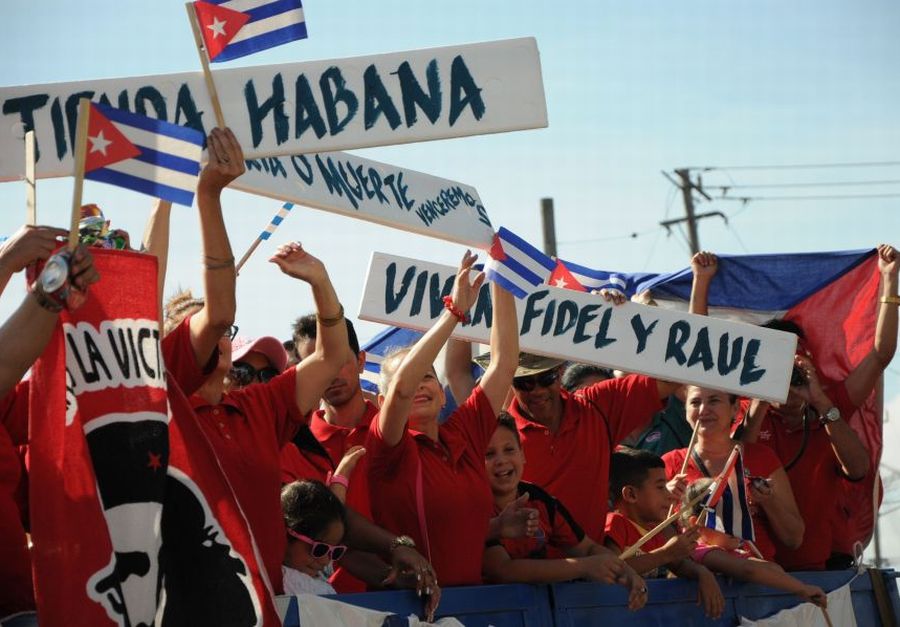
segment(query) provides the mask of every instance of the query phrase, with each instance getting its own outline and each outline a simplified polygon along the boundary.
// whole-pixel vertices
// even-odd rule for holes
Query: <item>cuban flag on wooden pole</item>
[[[710,494],[703,506],[707,513],[706,526],[750,542],[755,542],[755,534],[746,489],[741,447],[737,444],[730,455],[721,474],[714,481],[710,488]]]
[[[493,243],[489,251],[490,259],[485,266],[485,273],[488,280],[494,281],[518,298],[524,298],[538,286],[546,283],[557,264],[544,253],[504,227],[501,227],[494,237]]]
[[[200,161],[204,140],[203,134],[197,130],[161,121],[96,103],[90,103],[84,168],[85,178],[122,187],[175,203],[188,206],[192,205],[200,170]]]
[[[274,232],[287,216],[293,207],[293,203],[285,203],[262,232],[256,239],[242,257],[236,266],[236,273],[240,274],[240,270],[262,241],[269,239]]]
[[[199,0],[193,3],[206,47],[211,62],[224,62],[307,37],[307,31],[301,0]]]

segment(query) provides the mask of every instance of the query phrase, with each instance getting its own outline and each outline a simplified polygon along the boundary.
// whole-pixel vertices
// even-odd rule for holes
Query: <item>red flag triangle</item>
[[[492,245],[489,250],[489,256],[493,259],[498,261],[502,261],[506,259],[507,255],[503,249],[501,241],[499,235],[495,233],[493,237]]]
[[[112,122],[91,103],[88,124],[87,143],[85,157],[85,173],[111,164],[138,156],[142,153]]]
[[[548,279],[548,284],[556,287],[585,292],[586,288],[582,285],[566,267],[561,260],[557,260],[557,264],[555,268]]]
[[[248,14],[203,1],[199,0],[193,3],[210,61],[219,55],[250,18]]]

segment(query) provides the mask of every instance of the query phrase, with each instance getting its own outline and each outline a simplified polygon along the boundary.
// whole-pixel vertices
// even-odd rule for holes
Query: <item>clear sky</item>
[[[553,2],[539,1],[306,0],[305,8],[310,38],[231,63],[228,67],[344,57],[534,35],[540,49],[549,120],[547,129],[364,150],[361,155],[467,183],[478,189],[492,220],[541,245],[540,198],[554,197],[560,257],[593,267],[626,271],[672,271],[688,264],[687,246],[677,230],[670,236],[657,224],[684,211],[680,195],[659,172],[679,167],[726,166],[703,174],[703,182],[715,199],[729,185],[728,196],[880,195],[884,197],[799,200],[712,201],[699,204],[697,211],[722,211],[729,219],[709,218],[700,223],[701,246],[720,253],[821,251],[872,247],[883,240],[900,246],[900,6],[891,0],[821,0],[675,3],[670,0]],[[7,60],[0,67],[0,86],[200,70],[182,2],[117,0],[7,2],[0,25],[0,44]],[[454,264],[463,251],[457,246],[298,206],[270,242],[259,249],[238,280],[238,322],[244,334],[288,337],[290,321],[311,309],[310,291],[265,262],[275,243],[296,238],[325,261],[348,312],[356,312],[370,253],[375,250]],[[179,286],[198,288],[200,258],[195,209],[175,207],[167,294]],[[235,253],[240,255],[278,209],[279,203],[237,192],[226,192],[223,203]],[[146,197],[87,181],[83,199],[99,203],[113,223],[139,237],[151,201]],[[39,182],[39,222],[65,226],[71,201],[71,178]],[[12,233],[24,220],[24,186],[20,183],[0,183],[0,234]],[[820,169],[744,170],[735,166],[891,162],[895,165]],[[886,396],[900,409],[900,364],[896,359],[886,378]],[[739,186],[853,181],[895,181],[880,184],[766,188]],[[0,301],[0,315],[7,316],[25,289],[17,280]],[[380,328],[363,322],[360,337],[369,338]]]

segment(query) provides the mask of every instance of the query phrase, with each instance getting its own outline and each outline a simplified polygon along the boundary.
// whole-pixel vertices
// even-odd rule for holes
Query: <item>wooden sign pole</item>
[[[220,129],[224,129],[226,126],[222,109],[213,77],[210,70],[208,52],[205,46],[200,26],[197,17],[196,12],[191,2],[186,2],[185,6],[194,37],[196,46],[202,67],[206,84],[216,119],[217,125]]]
[[[86,150],[88,127],[90,112],[90,100],[82,97],[79,101],[79,110],[76,135],[75,150],[75,183],[73,192],[72,211],[68,243],[68,251],[73,251],[77,246],[79,239],[79,221],[80,221]]]
[[[35,166],[36,155],[35,146],[35,137],[33,129],[25,133],[25,171],[26,193],[26,207],[27,211],[26,220],[26,224],[31,225],[36,225],[36,189]]]

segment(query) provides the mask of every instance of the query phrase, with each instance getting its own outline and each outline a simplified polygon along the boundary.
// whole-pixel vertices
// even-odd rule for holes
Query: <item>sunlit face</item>
[[[409,426],[414,429],[423,431],[426,424],[436,421],[445,402],[445,395],[441,384],[433,367],[423,376],[413,397],[409,415]]]
[[[558,368],[550,372],[528,377],[522,377],[531,389],[518,389],[515,379],[513,388],[515,397],[520,406],[526,409],[527,413],[535,420],[542,423],[548,423],[554,418],[560,401],[560,369]]]
[[[661,521],[667,517],[669,505],[673,502],[673,498],[666,487],[666,473],[665,468],[650,468],[646,478],[640,487],[635,489],[636,505],[643,520]]]
[[[706,437],[723,434],[730,437],[732,424],[738,408],[737,400],[733,404],[729,393],[714,389],[688,386],[685,402],[687,419],[692,427],[699,421],[698,437]]]
[[[485,467],[492,490],[495,495],[503,495],[516,491],[518,484],[521,479],[525,460],[524,454],[514,434],[506,427],[500,426],[495,431],[488,445],[485,455]]]
[[[318,558],[312,556],[310,545],[303,541],[289,536],[285,559],[285,564],[312,577],[317,577],[327,567],[331,560],[327,554]],[[328,525],[323,532],[312,539],[332,545],[341,544],[345,531],[343,523],[339,520],[335,520]]]
[[[348,346],[346,358],[338,373],[323,394],[323,399],[330,405],[334,407],[342,406],[349,402],[356,394],[360,393],[360,385],[359,374],[365,362],[365,353],[354,354]]]

